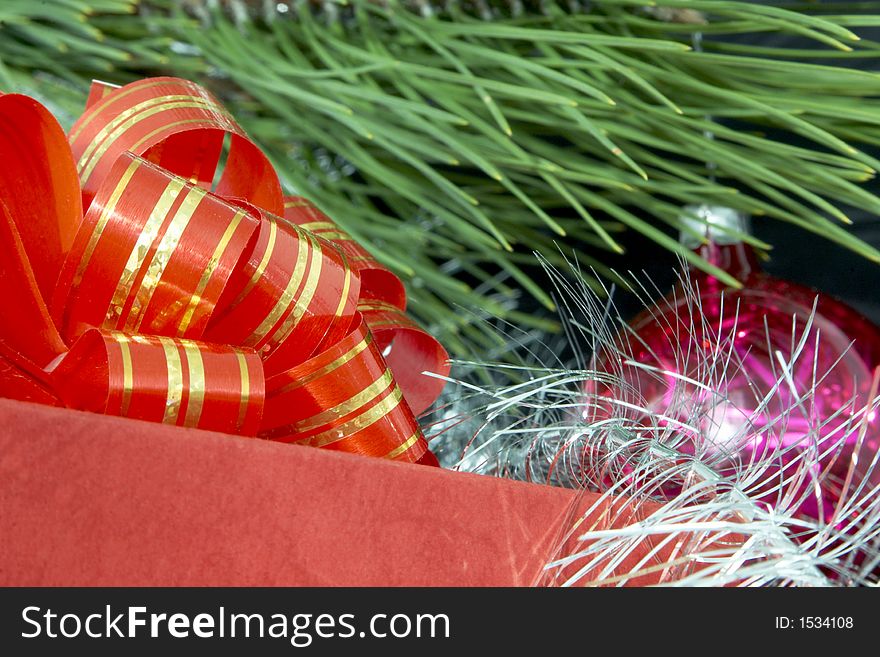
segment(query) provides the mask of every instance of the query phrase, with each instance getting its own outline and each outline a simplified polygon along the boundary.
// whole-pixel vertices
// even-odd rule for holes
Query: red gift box
[[[537,581],[575,504],[594,503],[594,495],[578,496],[574,491],[327,451],[0,399],[0,536],[4,536],[0,562],[0,585],[234,585],[477,586],[531,585]],[[636,553],[620,567],[621,572],[638,557]]]

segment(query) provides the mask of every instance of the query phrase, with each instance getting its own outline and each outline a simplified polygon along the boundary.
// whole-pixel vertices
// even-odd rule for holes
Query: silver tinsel
[[[645,431],[644,417],[656,411],[625,404],[610,418],[594,424],[583,408],[613,399],[635,399],[624,378],[590,368],[590,355],[617,349],[615,337],[625,324],[611,301],[600,300],[589,288],[547,267],[566,321],[567,336],[559,342],[543,343],[539,336],[505,328],[506,350],[520,355],[520,362],[456,362],[445,399],[428,424],[432,447],[445,467],[571,488],[599,496],[595,504],[585,497],[565,522],[568,529],[547,566],[542,583],[562,585],[623,585],[649,573],[668,585],[877,585],[880,559],[880,487],[868,484],[868,474],[878,467],[876,453],[859,468],[864,477],[851,477],[832,517],[816,522],[797,514],[799,483],[815,471],[819,456],[805,449],[791,467],[796,471],[783,482],[772,479],[778,450],[740,463],[735,472],[719,468],[710,451],[682,452],[680,433],[658,418],[654,430]],[[871,400],[854,401],[828,449],[835,449],[864,429],[862,420],[880,404],[876,383]],[[723,396],[728,365],[717,353],[699,367],[704,380],[696,382]],[[604,504],[616,499],[629,499],[627,515],[637,520],[609,530],[608,516],[601,522],[586,523]],[[634,276],[630,288],[649,308],[661,292]],[[803,406],[795,403],[759,432],[779,431]],[[700,316],[700,298],[686,278],[682,283],[696,318]],[[766,502],[766,486],[773,486],[785,503],[770,507]],[[599,380],[605,393],[585,393],[585,382]],[[648,555],[621,573],[622,563],[636,554]],[[699,435],[703,424],[694,417],[688,436]],[[617,353],[622,366],[638,366],[624,353]],[[779,387],[786,387],[785,373],[792,369],[782,362]],[[701,353],[681,353],[681,358],[710,358]],[[573,353],[567,363],[560,362],[560,353]]]

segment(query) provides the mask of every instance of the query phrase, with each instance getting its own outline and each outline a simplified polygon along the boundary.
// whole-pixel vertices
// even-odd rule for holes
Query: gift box
[[[576,510],[596,500],[570,490],[328,451],[0,399],[0,531],[4,545],[0,555],[0,585],[123,585],[514,586],[535,584]],[[623,572],[645,552],[637,552],[618,568]]]

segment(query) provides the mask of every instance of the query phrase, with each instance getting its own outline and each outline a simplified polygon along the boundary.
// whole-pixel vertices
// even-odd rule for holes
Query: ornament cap
[[[751,234],[749,216],[729,207],[702,204],[686,206],[681,217],[682,227],[679,238],[680,244],[696,252],[708,262],[744,282],[761,269],[756,255],[752,247],[744,239]],[[692,267],[695,274],[702,276],[706,274]],[[721,284],[713,277],[706,275],[715,284]]]
[[[679,235],[679,242],[684,246],[690,249],[696,249],[704,245],[707,240],[719,246],[737,244],[742,242],[742,236],[750,234],[750,221],[748,216],[734,209],[728,207],[704,204],[700,205],[689,205],[684,208],[684,212],[680,217],[682,228]]]

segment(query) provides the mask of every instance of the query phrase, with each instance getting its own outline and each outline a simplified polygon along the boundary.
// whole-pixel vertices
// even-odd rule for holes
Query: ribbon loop
[[[253,351],[162,336],[131,335],[116,331],[92,329],[83,335],[53,371],[58,394],[68,407],[181,426],[194,427],[244,435],[256,435],[262,415],[265,385],[260,360]]]
[[[277,374],[306,360],[328,338],[336,341],[339,333],[347,331],[355,312],[360,288],[359,276],[348,265],[344,253],[329,242],[279,217],[261,213],[260,228],[254,247],[236,272],[236,278],[230,283],[228,306],[209,329],[207,339],[244,345],[258,351],[264,360],[268,375]]]
[[[82,215],[79,188],[74,162],[62,128],[47,109],[31,98],[16,94],[0,95],[0,160],[2,167],[0,178],[0,200],[6,207],[27,252],[40,293],[44,300],[49,300],[64,259],[71,245]]]
[[[353,269],[357,271],[361,279],[361,296],[385,301],[394,305],[402,310],[406,310],[406,294],[401,280],[392,272],[380,263],[362,246],[311,202],[303,197],[293,196],[285,196],[284,201],[284,218],[336,244],[346,255]]]
[[[4,310],[2,329],[0,333],[0,346],[8,351],[7,358],[36,375],[45,366],[65,351],[66,347],[50,317],[39,288],[25,248],[11,215],[4,202],[0,198],[0,296]]]
[[[394,371],[407,403],[415,415],[419,415],[430,407],[440,394],[450,371],[447,352],[435,338],[423,330],[398,307],[382,301],[371,299],[362,299],[358,306],[388,365]]]
[[[95,82],[86,108],[66,143],[57,123],[36,101],[20,96],[0,96],[0,156],[11,164],[0,171],[0,288],[5,302],[0,334],[0,395],[186,427],[196,427],[436,466],[415,417],[438,396],[443,382],[421,372],[448,373],[444,348],[405,315],[406,298],[402,282],[304,198],[290,197],[285,208],[277,175],[265,157],[210,94],[192,83],[172,78],[155,78],[120,87]],[[210,189],[227,136],[230,149],[216,190]]]
[[[166,76],[138,81],[105,93],[74,125],[69,137],[81,182],[85,204],[89,204],[113,165],[124,152],[130,151],[203,187],[210,187],[221,155],[225,134],[231,135],[229,153],[217,191],[219,195],[243,198],[278,215],[283,211],[280,182],[268,159],[250,140],[221,104],[203,88],[187,81]]]
[[[300,365],[269,379],[265,412],[260,435],[267,438],[414,462],[420,459],[428,449],[411,409],[402,400],[403,395],[365,323],[359,315],[351,332],[331,348]]]
[[[71,340],[91,326],[152,334],[198,338],[203,335],[209,319],[241,253],[258,224],[247,212],[136,156],[125,154],[115,163],[86,214],[56,288],[55,316],[65,336]]]
[[[443,378],[449,374],[448,354],[438,341],[419,327],[403,312],[406,307],[406,295],[400,279],[380,263],[364,248],[307,199],[288,195],[285,199],[285,217],[299,226],[335,243],[343,250],[361,278],[361,298],[358,307],[376,339],[388,365],[395,374],[406,401],[417,416],[426,410],[439,395],[445,384]]]

